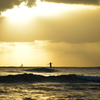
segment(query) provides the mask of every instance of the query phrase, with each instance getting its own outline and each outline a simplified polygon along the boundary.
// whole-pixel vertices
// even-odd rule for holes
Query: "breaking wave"
[[[12,75],[4,76],[0,76],[0,83],[8,83],[23,82],[70,82],[74,83],[75,82],[80,82],[78,83],[83,82],[99,82],[100,84],[100,77],[92,76],[84,76],[73,74],[65,75],[51,76],[45,76],[32,74],[28,74],[24,73],[25,74]]]

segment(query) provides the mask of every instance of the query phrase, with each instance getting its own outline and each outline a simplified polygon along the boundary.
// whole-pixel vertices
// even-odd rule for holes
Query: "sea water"
[[[46,67],[18,67],[20,68],[14,67],[2,67],[4,68],[0,68],[0,100],[100,100],[100,67],[55,67],[51,69]]]

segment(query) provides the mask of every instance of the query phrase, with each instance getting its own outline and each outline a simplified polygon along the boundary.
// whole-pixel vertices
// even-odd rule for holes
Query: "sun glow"
[[[70,12],[76,11],[80,9],[80,5],[75,5],[63,4],[59,3],[61,4],[46,2],[42,2],[39,0],[37,0],[36,4],[37,5],[30,8],[27,7],[25,2],[23,2],[19,5],[21,6],[16,6],[12,9],[6,11],[2,13],[2,16],[6,16],[12,19],[13,21],[13,19],[15,20],[19,19],[17,20],[25,20],[32,17],[33,18],[39,16],[51,16],[55,17],[54,16],[59,14],[60,15],[61,13],[66,11],[68,13],[72,13]]]
[[[13,65],[20,66],[20,65],[22,62],[24,66],[37,66],[42,65],[46,66],[48,64],[46,63],[50,61],[50,58],[47,53],[44,49],[43,46],[48,44],[46,43],[48,42],[42,41],[36,41],[34,42],[22,42],[6,43],[1,43],[0,47],[2,47],[2,51],[1,49],[0,53],[3,53],[4,55],[2,59],[5,59],[4,60],[4,61],[2,60],[0,63],[0,64],[4,64],[5,62],[9,65]],[[0,55],[1,57],[3,56],[1,55]]]
[[[21,62],[25,64],[26,65],[31,65],[29,64],[38,65],[40,64],[43,65],[44,63],[43,59],[47,59],[48,61],[48,57],[45,51],[44,50],[43,48],[42,50],[42,45],[45,45],[41,43],[43,42],[40,42],[36,43],[38,42],[33,42],[33,44],[29,43],[16,43],[15,51],[14,54],[15,60],[16,58],[16,63],[20,62],[19,63]]]
[[[11,10],[7,10],[7,11],[2,13],[2,16],[6,16],[12,19],[23,19],[24,18],[25,19],[32,15],[32,13],[31,9],[24,5],[26,4],[24,2],[22,3],[21,4],[18,8],[18,6],[16,6],[12,9]]]

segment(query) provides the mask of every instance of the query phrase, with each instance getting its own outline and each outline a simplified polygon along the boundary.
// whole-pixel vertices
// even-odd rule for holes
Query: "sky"
[[[52,62],[54,67],[95,67],[100,66],[100,0],[0,0],[0,66],[20,66],[22,62],[24,66],[49,66],[47,63]]]

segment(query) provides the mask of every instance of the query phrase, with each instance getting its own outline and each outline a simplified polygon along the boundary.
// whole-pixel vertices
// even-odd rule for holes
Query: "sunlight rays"
[[[36,4],[37,5],[30,8],[28,8],[25,4],[27,3],[23,2],[18,6],[16,6],[12,9],[10,9],[4,12],[2,12],[2,16],[6,16],[12,19],[13,20],[21,20],[19,21],[24,20],[24,21],[31,17],[42,16],[40,15],[45,16],[54,16],[66,11],[68,13],[74,12],[80,10],[80,8],[85,8],[85,6],[79,5],[64,4],[60,3],[58,4],[56,3],[42,2],[39,0],[37,0]],[[94,8],[93,6],[92,8]]]
[[[36,41],[34,42],[18,42],[8,43],[4,42],[6,43],[1,43],[0,48],[0,53],[1,59],[2,59],[0,64],[2,65],[3,62],[4,64],[5,60],[7,64],[10,65],[14,65],[18,66],[19,64],[19,67],[22,62],[24,65],[25,66],[37,66],[42,65],[46,66],[47,64],[48,61],[49,63],[50,58],[48,54],[43,47],[45,45],[46,45],[48,44],[44,41]],[[5,56],[2,56],[3,55]]]
[[[16,6],[12,9],[2,13],[2,16],[7,16],[12,19],[15,20],[22,20],[24,18],[25,19],[32,15],[32,12],[30,8],[26,7],[24,2],[22,3],[21,4],[18,8],[18,6]]]

